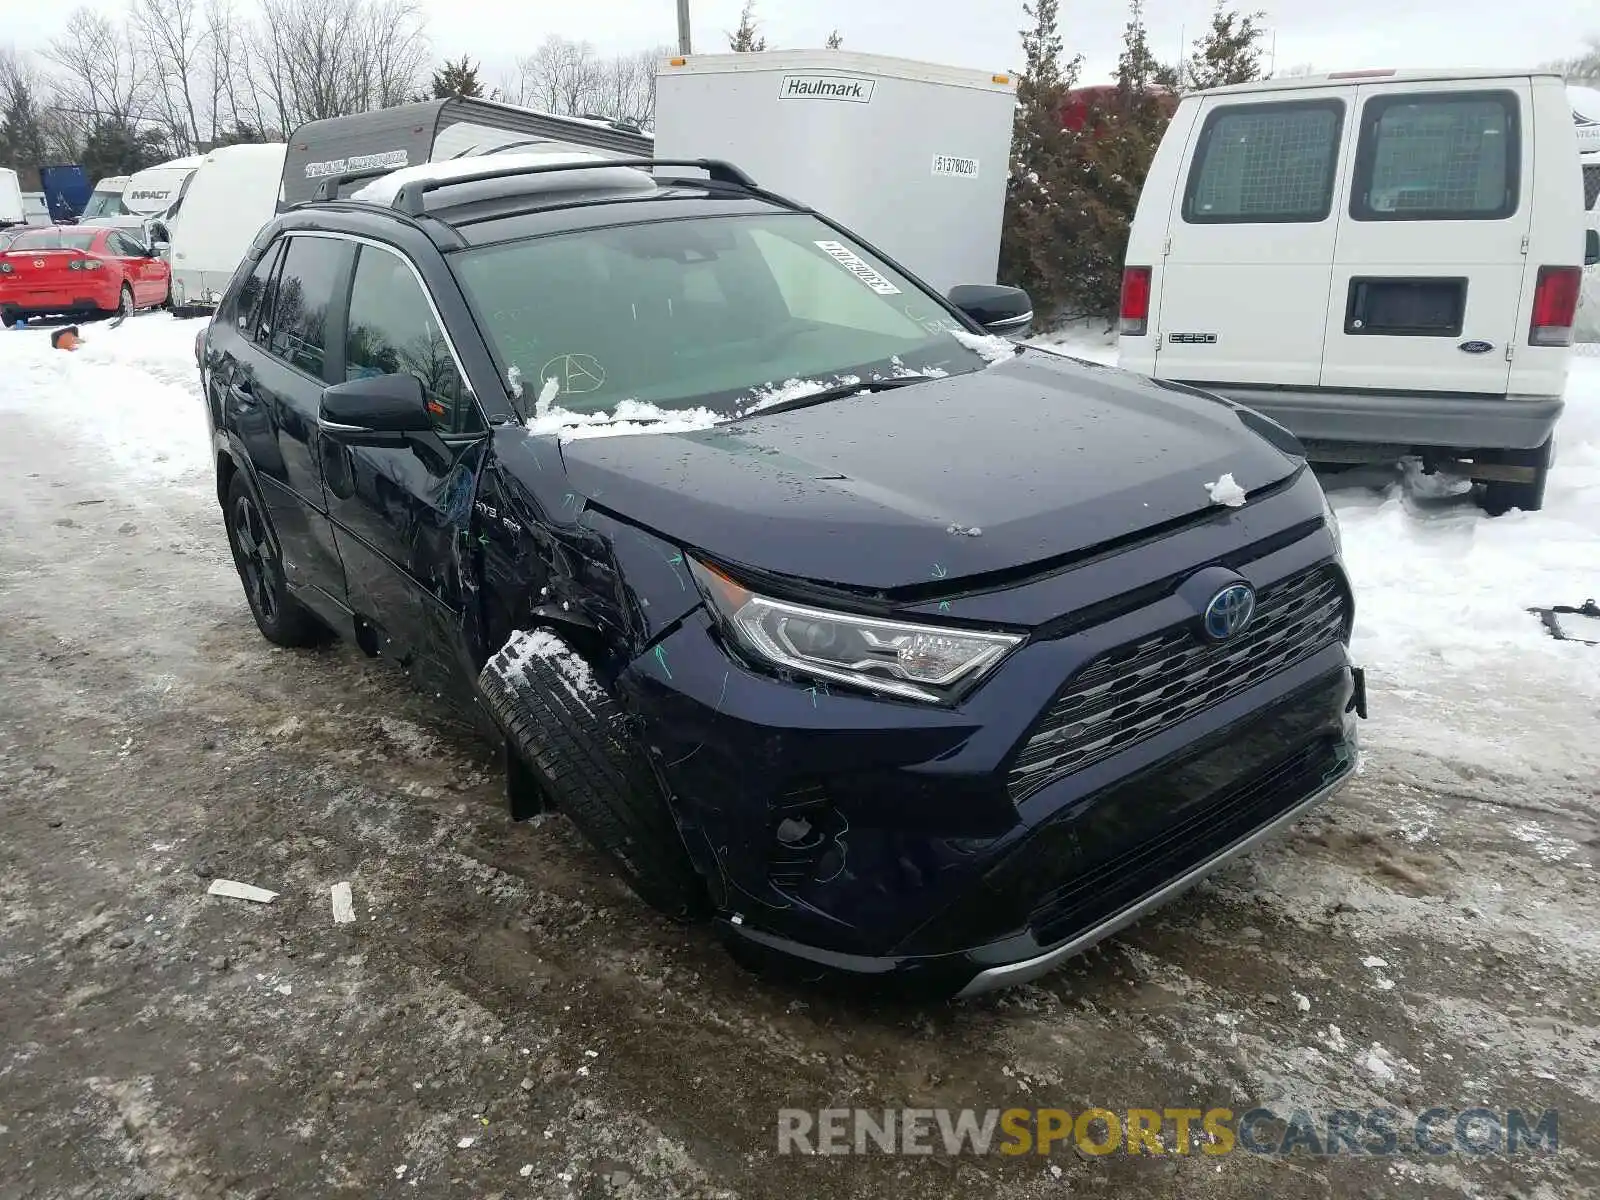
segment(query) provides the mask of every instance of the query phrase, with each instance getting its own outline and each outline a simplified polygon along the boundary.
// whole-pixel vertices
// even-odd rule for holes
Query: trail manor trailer
[[[376,111],[315,121],[300,126],[290,139],[283,172],[279,209],[312,199],[320,183],[329,177],[361,171],[391,169],[517,147],[568,146],[618,157],[652,157],[653,144],[649,136],[618,123],[596,119],[560,117],[493,101],[456,98],[407,104]],[[346,196],[363,185],[359,180],[341,185],[339,195]]]
[[[662,158],[717,158],[735,163],[766,188],[823,211],[943,292],[956,284],[995,281],[1015,106],[1015,86],[1006,75],[843,51],[807,50],[673,57],[658,67],[655,153]]]

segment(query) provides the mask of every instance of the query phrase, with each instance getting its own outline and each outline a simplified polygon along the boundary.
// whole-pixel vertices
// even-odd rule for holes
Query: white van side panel
[[[1183,164],[1170,195],[1166,253],[1157,273],[1161,278],[1154,373],[1165,379],[1204,382],[1312,387],[1318,382],[1336,234],[1340,166],[1347,153],[1356,92],[1353,87],[1322,88],[1308,95],[1202,96],[1185,147]]]
[[[1521,299],[1514,328],[1518,339],[1511,364],[1509,392],[1521,395],[1561,395],[1565,389],[1573,352],[1570,347],[1538,347],[1528,344],[1538,269],[1542,266],[1582,266],[1586,222],[1584,181],[1581,168],[1574,170],[1572,164],[1579,158],[1577,131],[1572,119],[1567,91],[1558,80],[1542,78],[1533,82],[1532,98],[1536,127],[1532,222]],[[1581,335],[1575,324],[1575,337]]]
[[[1165,130],[1139,196],[1124,261],[1126,266],[1143,266],[1152,268],[1149,326],[1143,336],[1122,335],[1118,340],[1118,366],[1145,374],[1155,374],[1159,335],[1163,273],[1161,268],[1170,215],[1180,183],[1185,156],[1200,107],[1200,99],[1192,97],[1182,101]]]

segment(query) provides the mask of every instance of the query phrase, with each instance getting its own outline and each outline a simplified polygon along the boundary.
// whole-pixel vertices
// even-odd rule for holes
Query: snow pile
[[[599,155],[552,148],[541,151],[534,150],[476,155],[400,168],[376,179],[351,194],[350,199],[382,205],[392,205],[401,187],[412,182],[463,178],[488,169],[519,168],[588,163],[602,164],[610,160]],[[629,169],[616,169],[593,173],[581,170],[561,173],[557,176],[563,189],[591,188],[598,186],[649,190],[657,186],[646,172]]]
[[[0,413],[18,413],[34,424],[43,422],[60,429],[86,430],[105,447],[108,457],[132,480],[204,491],[213,488],[210,445],[194,354],[194,340],[205,319],[178,320],[160,311],[137,316],[114,329],[101,322],[80,325],[83,341],[75,353],[50,347],[51,326],[0,331]]]
[[[598,699],[604,695],[604,690],[595,678],[588,664],[573,651],[557,634],[545,629],[519,630],[513,632],[503,648],[507,661],[504,667],[508,673],[520,674],[529,662],[539,658],[550,662],[573,697],[581,701]]]
[[[999,336],[974,334],[962,329],[953,329],[949,332],[960,344],[978,354],[991,366],[1015,357],[1019,349],[1018,343]]]
[[[778,404],[812,395],[837,386],[855,386],[862,382],[858,376],[840,376],[831,382],[812,380],[790,379],[781,384],[774,384],[752,389],[750,401],[737,410],[736,416],[742,418]]]
[[[547,380],[537,400],[535,416],[526,425],[535,434],[556,434],[564,441],[596,437],[686,432],[709,428],[724,418],[710,409],[667,410],[650,403],[634,400],[621,401],[612,412],[578,413],[554,405],[555,390],[550,387],[556,380]]]
[[[1213,503],[1231,507],[1241,507],[1246,503],[1247,493],[1236,481],[1231,473],[1224,473],[1216,482],[1203,485]]]
[[[1353,655],[1368,667],[1375,719],[1364,731],[1369,741],[1488,769],[1538,774],[1578,768],[1600,775],[1600,749],[1593,735],[1593,713],[1600,700],[1600,656],[1588,647],[1555,641],[1528,607],[1578,603],[1600,592],[1600,359],[1575,356],[1543,511],[1488,519],[1465,493],[1416,495],[1399,476],[1345,482],[1338,474],[1325,476],[1330,499],[1341,521],[1346,563],[1357,593]]]

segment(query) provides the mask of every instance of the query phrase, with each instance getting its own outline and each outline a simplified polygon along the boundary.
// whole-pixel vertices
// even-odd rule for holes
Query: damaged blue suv
[[[508,154],[397,170],[283,213],[262,230],[197,347],[228,539],[257,624],[272,642],[302,646],[336,632],[467,707],[504,747],[511,813],[565,812],[650,903],[677,917],[710,916],[741,960],[963,995],[1035,978],[1281,829],[1350,777],[1365,689],[1346,652],[1354,610],[1333,516],[1294,438],[1274,422],[1217,397],[1012,343],[1032,315],[1016,289],[970,286],[943,297],[821,215],[763,190],[731,165]]]

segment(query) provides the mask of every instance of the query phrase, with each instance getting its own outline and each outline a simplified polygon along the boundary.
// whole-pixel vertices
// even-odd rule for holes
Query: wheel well
[[[231,455],[226,452],[219,452],[217,460],[217,494],[219,506],[225,507],[227,494],[234,476],[237,472],[238,468]]]

